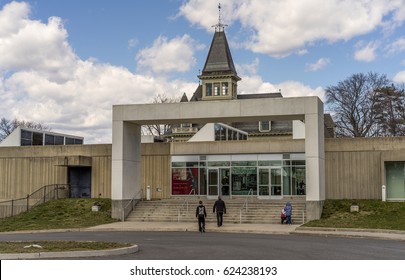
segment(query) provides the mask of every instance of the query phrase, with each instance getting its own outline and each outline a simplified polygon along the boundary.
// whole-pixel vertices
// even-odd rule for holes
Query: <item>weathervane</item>
[[[221,5],[219,2],[218,7],[219,13],[218,20],[218,24],[211,26],[214,27],[215,27],[215,31],[218,32],[224,31],[224,27],[228,26],[229,25],[222,24],[221,21]]]

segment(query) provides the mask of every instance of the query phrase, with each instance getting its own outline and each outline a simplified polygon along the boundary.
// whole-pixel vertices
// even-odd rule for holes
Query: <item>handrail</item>
[[[122,207],[121,214],[121,221],[124,222],[126,217],[130,214],[129,213],[133,211],[135,206],[133,202],[138,199],[136,198],[139,197],[139,200],[142,200],[143,196],[143,189],[141,188],[127,203],[126,205]],[[129,206],[131,206],[131,210],[126,215],[126,211]]]
[[[250,194],[251,198],[251,201],[253,201],[253,188],[250,188],[248,193],[241,208],[240,209],[240,224],[242,224],[242,212],[244,208],[246,209],[245,212],[247,212],[248,208],[248,199]]]
[[[1,209],[0,214],[0,218],[11,217],[30,210],[32,208],[48,201],[52,200],[56,200],[66,196],[66,192],[64,196],[60,197],[59,190],[66,190],[70,191],[70,184],[49,184],[51,185],[46,185],[35,191],[23,198],[13,199],[0,202]]]
[[[184,200],[184,202],[179,206],[177,210],[178,214],[178,222],[180,222],[180,219],[181,211],[184,207],[185,206],[186,206],[186,210],[187,212],[189,211],[189,207],[188,207],[189,205],[188,200],[192,193],[196,194],[195,191],[195,189],[192,189],[189,193]]]

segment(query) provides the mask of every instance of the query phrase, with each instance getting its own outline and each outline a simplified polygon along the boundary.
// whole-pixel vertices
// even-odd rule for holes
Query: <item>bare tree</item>
[[[404,84],[401,89],[401,87],[397,87],[394,85],[390,85],[392,86],[385,87],[378,90],[377,95],[377,100],[378,100],[376,108],[377,116],[377,121],[379,125],[379,135],[384,136],[405,136],[405,95]]]
[[[5,118],[1,118],[0,123],[0,142],[4,139],[14,131],[17,127],[28,128],[38,130],[46,131],[50,131],[51,129],[50,127],[42,123],[35,122],[22,120],[14,119],[15,120],[10,120]]]
[[[330,86],[326,88],[326,102],[330,110],[334,112],[334,119],[337,126],[337,135],[341,137],[370,137],[378,135],[380,127],[377,121],[381,114],[378,108],[379,97],[378,97],[380,89],[388,87],[391,83],[385,75],[381,75],[371,72],[366,74],[355,74],[344,80],[339,82],[336,86]]]
[[[166,124],[155,124],[151,125],[146,125],[142,126],[142,130],[141,131],[143,135],[153,135],[158,137],[162,137],[163,136],[170,130],[171,126],[172,125]],[[180,101],[180,98],[176,97],[169,97],[165,94],[158,94],[158,95],[154,97],[151,103],[155,104],[164,103],[176,103]]]

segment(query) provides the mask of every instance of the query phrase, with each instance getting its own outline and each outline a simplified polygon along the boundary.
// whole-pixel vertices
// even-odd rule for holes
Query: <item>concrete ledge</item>
[[[79,251],[75,251],[53,252],[25,253],[15,254],[14,253],[10,254],[0,254],[0,260],[7,260],[30,259],[37,259],[60,258],[65,258],[88,257],[111,256],[129,254],[138,252],[138,245],[132,245],[134,246],[105,250],[101,250]]]
[[[366,238],[405,241],[405,231],[394,230],[374,229],[367,229],[345,228],[327,228],[305,227],[299,227],[295,229],[295,231],[291,234],[302,234],[324,236],[349,237]]]

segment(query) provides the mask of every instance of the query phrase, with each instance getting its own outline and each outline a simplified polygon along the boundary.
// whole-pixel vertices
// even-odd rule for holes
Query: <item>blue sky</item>
[[[214,31],[212,26],[218,22],[218,1],[208,0],[119,0],[115,1],[99,0],[48,0],[10,1],[0,0],[0,117],[13,118],[43,122],[51,126],[53,131],[69,133],[84,136],[86,143],[111,143],[111,109],[113,104],[134,103],[148,103],[158,94],[180,97],[184,91],[190,98],[198,83],[197,75],[204,64]],[[239,84],[239,92],[246,94],[252,93],[281,91],[285,97],[315,95],[323,99],[325,87],[335,84],[355,73],[365,73],[371,71],[386,75],[396,83],[405,83],[405,0],[366,0],[362,1],[316,0],[286,0],[282,1],[262,0],[223,0],[221,4],[222,22],[228,25],[225,30],[238,73],[242,80]]]

